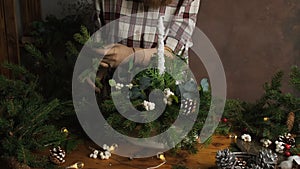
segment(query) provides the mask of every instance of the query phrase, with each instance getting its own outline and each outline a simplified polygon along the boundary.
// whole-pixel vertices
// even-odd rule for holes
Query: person
[[[158,35],[157,24],[150,21],[155,20],[157,21],[160,16],[164,16],[164,21],[168,23],[166,27],[167,29],[164,43],[165,55],[170,57],[179,56],[185,59],[188,59],[187,51],[192,45],[191,37],[196,25],[197,16],[200,6],[200,0],[94,0],[95,4],[97,29],[109,23],[119,19],[116,36],[122,39],[107,50],[99,49],[94,50],[104,56],[100,62],[100,65],[104,68],[116,68],[123,60],[129,56],[134,55],[134,64],[141,64],[145,65],[149,63],[152,55],[157,52],[157,43]],[[120,20],[121,16],[127,16],[127,19]],[[141,16],[143,16],[141,21]]]

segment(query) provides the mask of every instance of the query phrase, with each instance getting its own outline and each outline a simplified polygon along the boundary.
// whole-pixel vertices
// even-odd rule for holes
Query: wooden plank
[[[41,4],[40,0],[21,0],[21,10],[22,20],[23,30],[25,35],[29,33],[30,33],[31,29],[30,28],[33,21],[36,21],[41,20]]]
[[[8,60],[7,42],[5,22],[5,12],[4,1],[6,0],[0,0],[0,63],[1,64],[6,61]],[[2,74],[8,76],[9,74],[8,70],[5,69],[0,65],[0,74]]]
[[[16,17],[15,0],[4,0],[5,16],[6,34],[7,39],[7,43],[8,59],[10,63],[13,63],[18,64],[19,62],[19,45],[17,27]]]

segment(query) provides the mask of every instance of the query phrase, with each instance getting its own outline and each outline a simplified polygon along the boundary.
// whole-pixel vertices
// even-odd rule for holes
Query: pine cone
[[[225,149],[223,150],[219,150],[216,155],[216,163],[219,169],[231,169],[234,165],[236,161],[236,157],[232,152],[231,153],[229,149]]]
[[[291,145],[293,147],[295,147],[295,142],[296,144],[295,139],[290,133],[286,133],[285,135],[280,135],[278,139],[278,141],[283,142],[283,143]]]
[[[183,99],[181,105],[181,110],[184,115],[188,115],[195,112],[197,107],[197,105],[196,101],[195,101],[191,99]]]
[[[265,149],[261,150],[258,156],[257,163],[257,165],[264,169],[275,169],[275,167],[277,163],[278,158],[277,154],[272,152],[272,150],[268,149]]]
[[[287,120],[287,127],[289,132],[293,129],[295,118],[295,113],[294,112],[290,112],[288,115]]]
[[[65,153],[66,155],[65,151],[58,146],[59,147],[56,147],[51,150],[50,151],[50,155],[49,157],[51,162],[52,162],[58,165],[63,164],[65,161]]]

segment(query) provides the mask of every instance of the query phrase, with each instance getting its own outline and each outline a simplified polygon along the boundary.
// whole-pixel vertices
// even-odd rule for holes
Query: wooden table
[[[88,143],[83,144],[79,145],[77,149],[70,154],[68,154],[66,158],[66,162],[64,166],[70,165],[78,161],[82,161],[85,165],[84,169],[108,169],[106,168],[113,169],[144,169],[158,165],[163,162],[155,157],[150,158],[136,159],[131,160],[127,158],[114,155],[108,160],[93,159],[88,157],[91,151],[88,147],[92,145]],[[197,154],[190,154],[184,151],[182,151],[178,154],[176,156],[172,156],[170,153],[166,153],[166,157],[167,163],[160,167],[160,169],[171,169],[173,165],[182,165],[186,166],[190,169],[202,169],[211,168],[215,167],[215,155],[217,151],[221,149],[228,148],[232,140],[225,136],[220,136],[216,135],[212,137],[212,142],[206,147],[200,144],[198,146],[198,150],[199,150]]]

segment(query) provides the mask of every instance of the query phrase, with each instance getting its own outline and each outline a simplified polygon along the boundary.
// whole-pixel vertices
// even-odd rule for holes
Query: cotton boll
[[[125,86],[128,87],[130,89],[132,89],[133,85],[132,83],[129,84]]]
[[[96,159],[97,157],[97,155],[95,154],[93,154],[93,158]]]
[[[119,146],[116,144],[114,144],[110,146],[109,151],[112,152]]]
[[[98,150],[94,150],[93,153],[97,155],[98,155],[99,151]]]
[[[149,109],[150,110],[154,110],[155,108],[155,103],[148,102],[150,103],[148,103]]]
[[[106,151],[104,152],[105,156],[106,156],[110,157],[111,155],[112,154],[108,151]]]
[[[109,148],[110,147],[106,144],[104,144],[102,148],[105,150],[108,150]]]
[[[166,105],[168,102],[167,98],[164,98],[163,101]]]
[[[250,135],[248,134],[243,134],[241,137],[243,141],[247,142],[251,142],[252,140]]]
[[[100,157],[103,161],[105,157],[103,154],[100,154]]]

